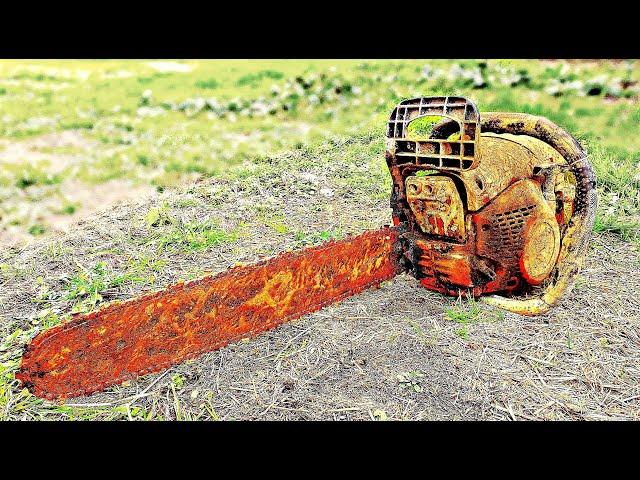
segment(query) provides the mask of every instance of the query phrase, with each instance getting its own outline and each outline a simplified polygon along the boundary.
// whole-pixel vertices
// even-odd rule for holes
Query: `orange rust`
[[[179,283],[165,290],[125,302],[112,304],[92,313],[76,316],[70,321],[39,334],[32,342],[23,356],[21,367],[16,377],[35,395],[52,399],[86,395],[143,374],[158,371],[299,317],[394,277],[400,270],[394,248],[398,234],[394,228],[386,227],[380,230],[367,232],[356,237],[295,252],[286,253],[254,265],[243,266],[187,283]]]
[[[242,267],[97,311],[37,336],[26,352],[18,377],[35,394],[52,398],[87,394],[144,373],[156,371],[308,313],[407,270],[427,288],[449,295],[534,294],[521,300],[494,295],[485,298],[488,303],[525,315],[542,314],[571,288],[575,273],[582,266],[597,204],[594,174],[583,149],[574,138],[544,118],[523,114],[488,113],[482,123],[475,104],[461,97],[425,97],[402,101],[393,112],[388,123],[385,157],[393,183],[390,202],[394,227],[295,253],[285,254],[253,266]],[[447,117],[427,134],[410,124],[431,116]]]
[[[482,122],[482,131],[478,128],[480,115],[471,101],[460,97],[419,97],[400,102],[389,118],[385,156],[393,183],[391,206],[400,232],[399,239],[403,265],[427,288],[455,296],[461,290],[478,296],[493,293],[527,295],[534,293],[535,287],[551,285],[557,277],[555,267],[563,258],[560,252],[565,243],[563,235],[573,232],[579,196],[589,196],[593,185],[588,164],[582,154],[573,156],[580,166],[569,164],[561,152],[568,146],[580,147],[557,127],[537,117],[495,113],[489,122]],[[515,312],[541,311],[537,306],[531,310],[517,303],[507,302]],[[431,129],[423,128],[433,117],[442,119]],[[586,204],[591,210],[595,200],[591,199]],[[565,289],[559,283],[558,291]]]
[[[453,180],[449,177],[432,175],[419,177],[411,176],[406,179],[406,196],[408,204],[420,228],[424,233],[448,237],[459,241],[465,237],[465,228],[464,207]]]

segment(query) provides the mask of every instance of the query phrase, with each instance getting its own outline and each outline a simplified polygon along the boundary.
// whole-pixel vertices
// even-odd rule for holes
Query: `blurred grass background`
[[[0,241],[7,243],[28,241],[52,231],[63,230],[80,217],[117,201],[158,191],[201,178],[220,174],[232,165],[258,161],[279,152],[333,142],[368,132],[378,136],[379,149],[371,154],[383,154],[385,120],[396,103],[404,98],[425,95],[463,95],[475,101],[481,111],[515,111],[543,115],[568,130],[587,147],[599,178],[600,204],[595,230],[616,232],[629,240],[638,241],[640,205],[640,140],[639,61],[485,60],[338,60],[110,61],[40,61],[13,60],[0,62]]]

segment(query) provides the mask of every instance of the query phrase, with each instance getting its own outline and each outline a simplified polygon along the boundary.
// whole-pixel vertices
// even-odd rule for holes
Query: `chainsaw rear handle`
[[[596,178],[585,151],[577,140],[567,132],[546,118],[522,113],[483,112],[481,116],[481,133],[489,132],[499,134],[528,135],[545,142],[561,154],[565,159],[576,180],[576,194],[573,214],[563,238],[555,269],[550,276],[549,282],[540,294],[526,299],[517,299],[494,295],[483,297],[483,302],[524,315],[537,315],[546,313],[562,296],[569,293],[573,288],[577,274],[583,266],[595,218],[597,205]]]

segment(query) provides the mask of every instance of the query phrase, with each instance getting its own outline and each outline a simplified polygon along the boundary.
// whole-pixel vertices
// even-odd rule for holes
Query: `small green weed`
[[[423,388],[420,383],[420,379],[424,376],[423,372],[419,371],[410,371],[398,375],[397,379],[402,390],[403,389],[409,389],[417,393],[423,392]]]
[[[457,300],[455,306],[446,310],[444,315],[448,319],[460,325],[454,332],[458,336],[463,339],[468,340],[470,333],[470,325],[480,322],[502,321],[504,318],[504,314],[501,310],[491,311],[486,311],[482,309],[479,303],[475,299],[471,298],[463,302],[461,295]]]

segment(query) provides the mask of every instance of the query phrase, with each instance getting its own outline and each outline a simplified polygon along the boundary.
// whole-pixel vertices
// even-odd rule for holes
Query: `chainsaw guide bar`
[[[35,337],[25,352],[20,370],[16,376],[32,394],[52,400],[87,395],[144,374],[157,372],[244,338],[250,337],[391,279],[400,272],[396,254],[392,251],[398,237],[395,229],[386,227],[376,231],[369,231],[355,237],[294,252],[287,252],[256,264],[236,267],[223,272],[186,283],[179,283],[164,290],[120,303],[114,303],[92,313],[77,315],[68,322],[49,329]]]

